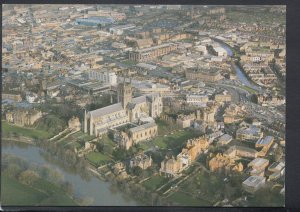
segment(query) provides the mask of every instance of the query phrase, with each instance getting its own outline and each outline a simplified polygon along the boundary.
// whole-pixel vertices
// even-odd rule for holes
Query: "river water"
[[[70,173],[63,169],[59,166],[46,160],[43,156],[43,151],[41,148],[34,146],[25,144],[20,145],[16,144],[4,144],[2,141],[2,154],[8,153],[23,158],[31,163],[42,165],[46,165],[52,168],[57,170],[64,176],[64,180],[72,184],[77,197],[88,197],[93,199],[92,206],[134,206],[138,204],[135,201],[126,197],[119,191],[114,191],[110,189],[112,183],[102,181],[95,176],[91,176],[89,180],[82,179],[79,174]]]
[[[241,71],[241,69],[236,65],[234,65],[234,68],[236,72],[238,80],[243,84],[253,89],[257,90],[261,90],[262,89],[258,87],[248,80],[243,71]],[[220,42],[218,42],[223,49],[225,49],[228,55],[228,56],[232,57],[233,55],[233,53],[231,47],[224,43]]]

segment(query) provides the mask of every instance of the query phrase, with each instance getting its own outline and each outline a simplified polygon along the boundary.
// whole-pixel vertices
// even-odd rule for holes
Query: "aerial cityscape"
[[[218,207],[283,207],[285,203],[285,138],[286,116],[286,7],[277,5],[184,5],[26,4],[3,4],[2,9],[2,77],[1,161],[1,206],[203,206]]]

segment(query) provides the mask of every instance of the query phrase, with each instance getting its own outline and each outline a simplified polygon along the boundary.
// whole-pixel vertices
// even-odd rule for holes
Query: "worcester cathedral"
[[[117,127],[131,123],[141,128],[140,124],[145,122],[146,119],[149,122],[154,122],[154,118],[158,117],[162,112],[163,108],[162,97],[158,94],[149,94],[133,98],[132,95],[132,90],[131,81],[127,82],[124,78],[123,82],[119,83],[117,88],[118,98],[118,103],[91,111],[85,112],[84,121],[84,132],[97,137],[107,133],[109,129],[117,128]]]

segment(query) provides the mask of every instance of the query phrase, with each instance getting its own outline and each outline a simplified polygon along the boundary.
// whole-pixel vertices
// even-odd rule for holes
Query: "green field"
[[[47,195],[43,193],[42,192],[28,186],[24,185],[20,183],[16,180],[8,177],[2,174],[1,179],[1,201],[3,205],[36,205],[44,199],[47,198]]]
[[[246,90],[251,94],[255,94],[256,92],[257,91],[247,86],[242,86],[244,85],[240,86],[242,89]]]
[[[18,135],[32,138],[39,139],[45,139],[50,137],[51,135],[46,131],[33,129],[22,127],[17,126],[9,124],[5,121],[2,121],[2,128],[3,134],[9,135],[7,134],[11,133],[15,133]]]
[[[121,62],[124,64],[129,65],[136,65],[137,63],[133,61],[127,60]]]
[[[87,160],[91,163],[96,166],[99,166],[100,165],[108,162],[112,160],[111,159],[110,157],[99,152],[92,152],[90,153],[85,156]]]
[[[170,128],[170,127],[165,121],[160,120],[156,121],[156,122],[158,126],[158,135],[164,135],[169,133],[171,129]]]
[[[187,206],[210,206],[212,205],[208,202],[204,200],[192,198],[192,197],[186,194],[179,191],[173,194],[169,197],[169,199],[180,204],[180,205]]]
[[[181,131],[176,131],[172,134],[173,133],[166,135],[168,136],[159,136],[155,138],[151,141],[155,146],[157,146],[162,149],[166,149],[166,148],[174,150],[176,152],[182,148],[182,146],[186,144],[187,140],[192,138],[196,137],[195,133],[192,131],[185,130]]]
[[[64,193],[59,187],[45,180],[40,179],[31,186],[26,185],[22,184],[15,179],[9,177],[5,175],[1,175],[1,201],[3,205],[10,206],[27,206],[25,205],[32,206],[42,205],[49,206],[53,205],[58,206],[69,206],[78,205],[66,195]]]
[[[168,181],[167,179],[161,176],[154,176],[142,183],[147,189],[149,189],[153,191],[160,187],[161,186]]]
[[[144,141],[146,142],[142,142],[139,144],[141,149],[144,150],[146,150],[150,148],[151,146],[150,142]]]
[[[63,206],[76,205],[76,204],[71,198],[66,195],[64,191],[63,191],[58,187],[47,181],[40,179],[33,185],[40,190],[46,191],[46,192],[50,195],[39,204],[44,205],[48,205]]]

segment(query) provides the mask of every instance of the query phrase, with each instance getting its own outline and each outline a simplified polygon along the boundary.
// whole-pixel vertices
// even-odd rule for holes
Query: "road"
[[[103,55],[103,58],[108,61],[116,63],[119,67],[124,68],[125,68],[125,69],[130,67],[130,65],[125,64],[119,61],[107,56]]]
[[[238,103],[242,100],[247,101],[249,101],[247,97],[245,96],[249,94],[249,92],[248,91],[237,86],[232,85],[228,84],[220,83],[214,83],[210,82],[205,84],[216,86],[214,87],[220,87],[220,88],[228,90],[232,97],[232,102],[237,103]]]

